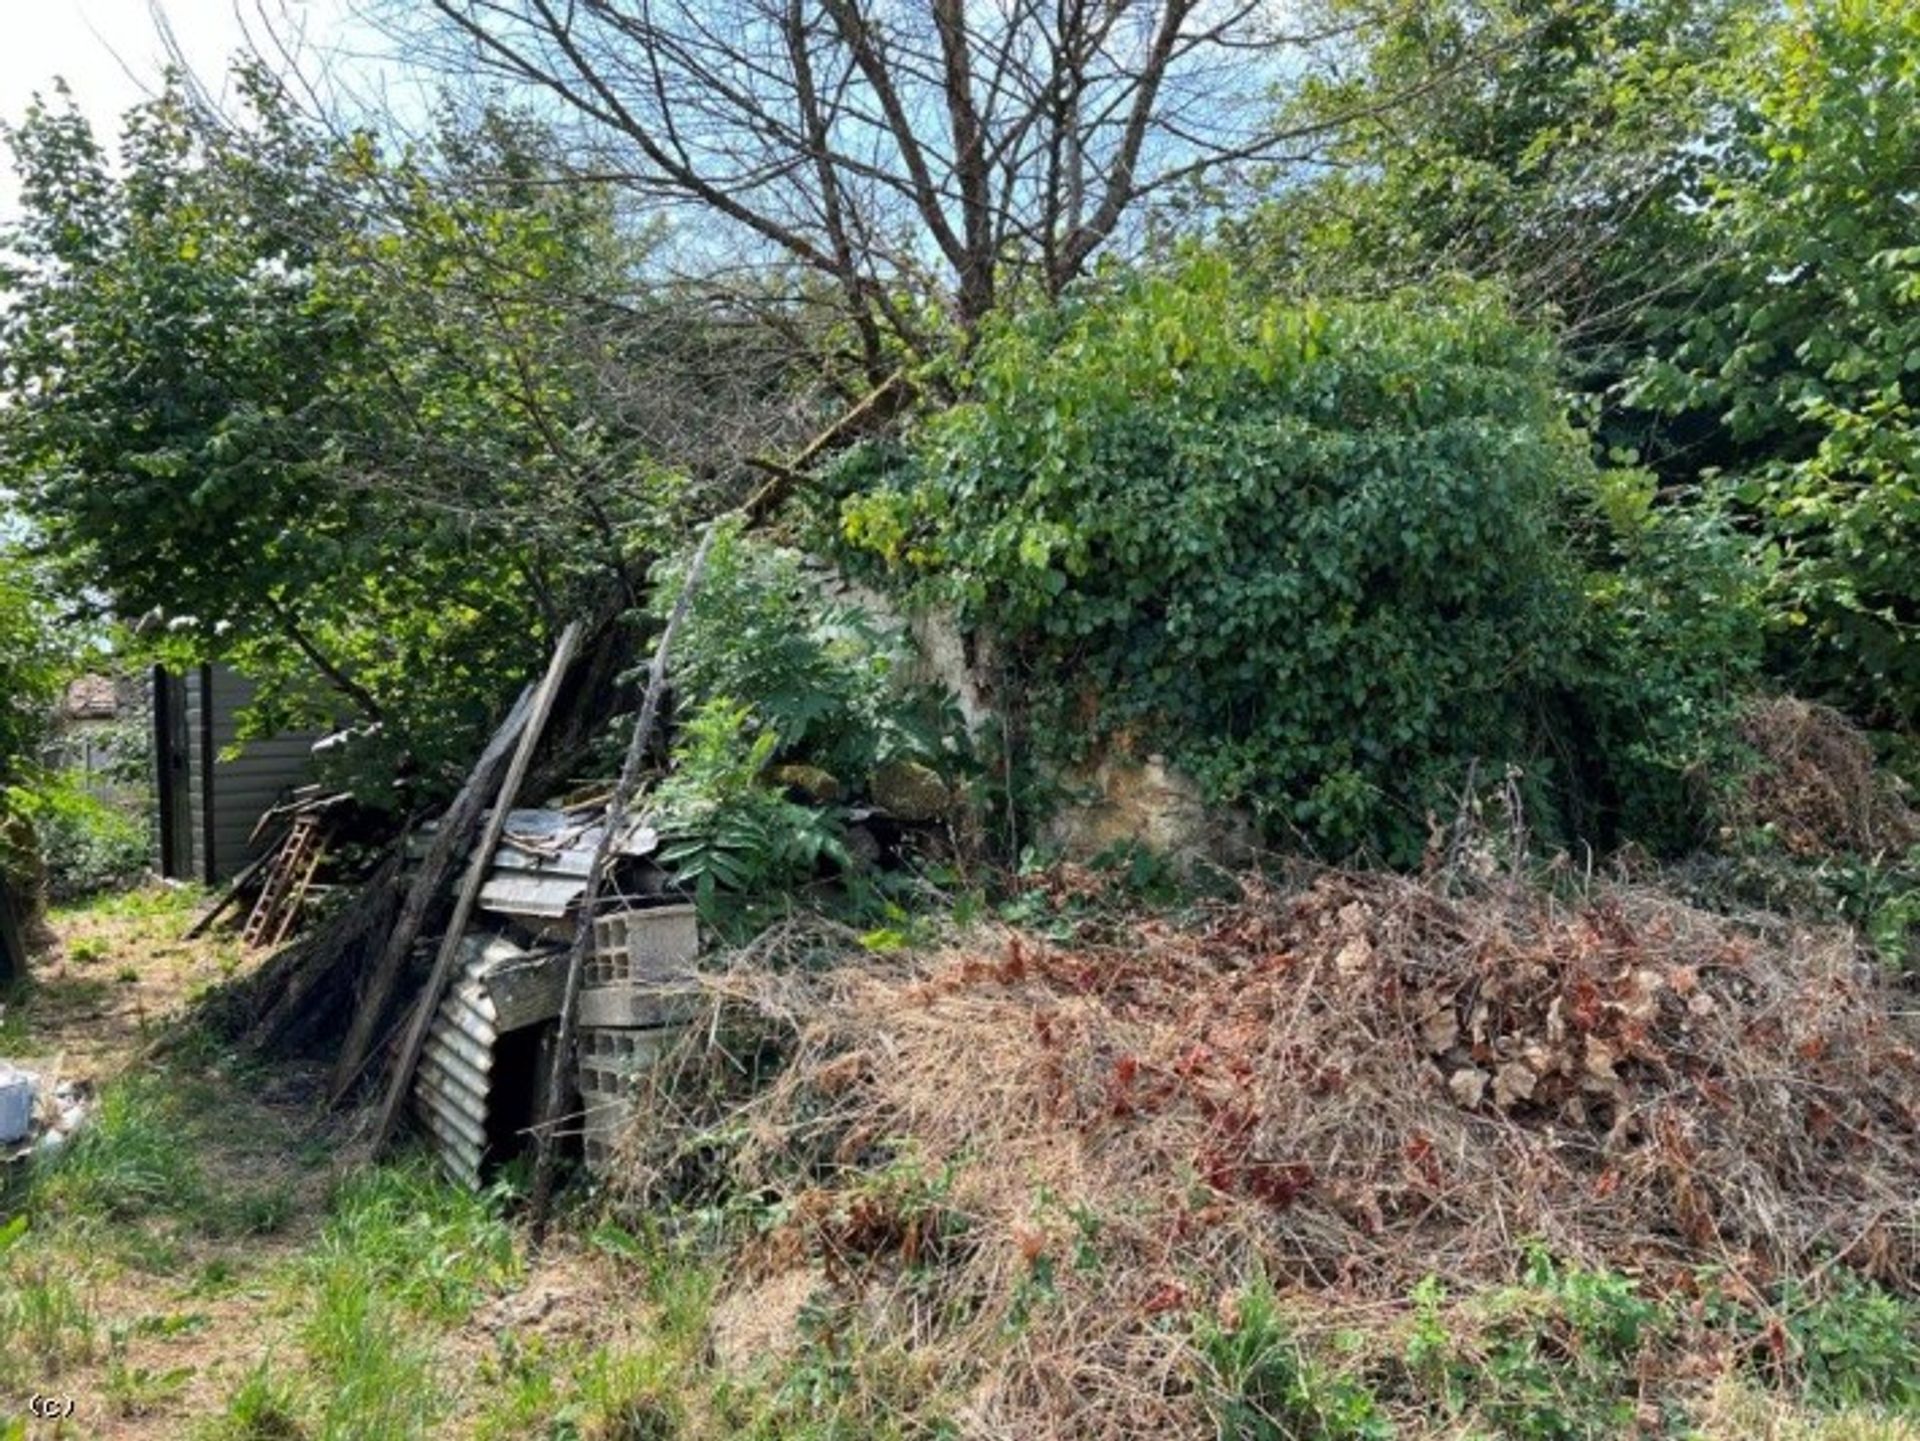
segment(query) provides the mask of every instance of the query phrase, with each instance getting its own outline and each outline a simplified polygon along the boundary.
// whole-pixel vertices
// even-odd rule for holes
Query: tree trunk
[[[7,877],[0,875],[0,990],[8,987],[25,978],[27,971],[27,958],[24,923],[21,909],[16,903],[11,883]]]

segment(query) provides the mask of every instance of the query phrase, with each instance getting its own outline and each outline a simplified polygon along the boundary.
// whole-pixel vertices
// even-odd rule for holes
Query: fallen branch
[[[482,816],[485,801],[525,726],[535,690],[531,685],[524,689],[443,817],[413,877],[401,911],[362,992],[333,1072],[330,1102],[336,1105],[351,1091],[364,1066],[372,1036],[378,1027],[433,901],[439,895],[455,857],[464,850]]]

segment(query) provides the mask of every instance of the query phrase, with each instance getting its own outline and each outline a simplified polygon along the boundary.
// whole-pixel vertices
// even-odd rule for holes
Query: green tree
[[[260,70],[239,71],[250,114],[240,127],[212,125],[174,90],[130,113],[117,168],[71,106],[36,105],[11,139],[23,178],[24,220],[11,240],[0,340],[0,385],[20,399],[0,416],[0,473],[19,489],[73,591],[96,594],[179,656],[225,658],[263,683],[253,723],[358,721],[377,776],[457,759],[563,621],[643,572],[672,486],[630,446],[621,448],[596,384],[619,334],[583,303],[622,262],[620,243],[589,189],[540,185],[541,137],[495,117],[445,134],[433,154],[385,156],[367,135],[336,136],[301,118]]]
[[[53,627],[52,610],[39,579],[17,546],[0,545],[0,807],[6,807],[11,796],[30,776],[47,733],[52,704],[61,672],[61,652]]]
[[[1779,558],[1771,606],[1777,667],[1800,688],[1836,699],[1869,723],[1912,729],[1920,716],[1920,239],[1920,9],[1871,0],[1793,6],[1750,78],[1750,101],[1737,136],[1720,154],[1702,215],[1716,258],[1699,293],[1659,317],[1663,342],[1642,371],[1636,399],[1725,428],[1724,483],[1760,547]]]
[[[1310,83],[1294,103],[1303,123],[1331,127],[1310,180],[1291,175],[1268,201],[1226,222],[1227,243],[1268,283],[1291,293],[1377,293],[1455,273],[1499,282],[1523,311],[1554,326],[1569,383],[1603,449],[1629,449],[1656,466],[1698,445],[1695,429],[1621,405],[1614,387],[1665,325],[1660,302],[1686,301],[1702,283],[1712,240],[1696,208],[1712,158],[1730,132],[1758,27],[1751,0],[1445,0],[1403,11],[1336,2],[1333,14],[1352,26],[1356,61],[1341,78]]]
[[[25,972],[25,930],[37,902],[37,860],[32,829],[26,813],[27,788],[37,775],[40,748],[45,740],[61,670],[61,653],[42,583],[16,545],[0,543],[0,987],[11,983]]]

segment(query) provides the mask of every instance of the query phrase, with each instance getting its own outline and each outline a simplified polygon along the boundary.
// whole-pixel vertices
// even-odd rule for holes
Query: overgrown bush
[[[683,707],[691,711],[721,699],[747,708],[753,725],[776,736],[769,760],[805,760],[855,789],[876,765],[899,759],[939,761],[955,726],[937,699],[902,683],[901,668],[909,653],[904,635],[853,603],[833,597],[795,551],[748,538],[736,523],[717,536],[693,605],[675,643],[674,680]],[[656,615],[672,607],[681,587],[684,560],[675,560],[658,569],[654,591]]]
[[[717,889],[756,895],[805,882],[823,858],[845,865],[849,860],[835,816],[792,801],[768,783],[765,774],[779,737],[772,729],[750,730],[752,712],[745,707],[718,696],[706,702],[687,721],[674,752],[674,767],[654,795],[654,812],[663,842],[658,858],[678,883],[691,889],[703,906],[710,906]]]
[[[1656,506],[1653,475],[1639,471],[1603,472],[1593,489],[1567,496],[1574,540],[1585,578],[1578,643],[1557,692],[1553,727],[1570,832],[1605,845],[1630,839],[1660,851],[1683,852],[1707,840],[1712,820],[1752,770],[1752,757],[1739,735],[1742,709],[1757,682],[1762,656],[1764,574],[1728,520],[1706,499]]]
[[[910,653],[902,629],[833,594],[825,576],[809,573],[799,553],[746,537],[737,524],[722,529],[674,651],[674,683],[679,715],[670,771],[651,801],[664,843],[659,858],[675,879],[707,905],[718,891],[762,897],[803,885],[828,861],[847,868],[843,804],[879,788],[874,778],[910,761],[947,771],[964,762],[965,748],[957,712],[931,688],[905,682],[902,668]],[[682,587],[684,556],[663,564],[655,573],[656,619],[672,606]]]
[[[1613,784],[1634,787],[1636,769],[1671,773],[1702,711],[1690,689],[1706,670],[1724,684],[1720,656],[1668,658],[1669,641],[1694,634],[1698,598],[1676,609],[1660,598],[1693,541],[1652,525],[1608,565],[1647,562],[1590,599],[1565,523],[1605,498],[1585,441],[1566,421],[1548,338],[1513,321],[1499,295],[1476,287],[1407,294],[1385,303],[1284,303],[1247,296],[1219,262],[1202,258],[1175,275],[1139,280],[1002,328],[980,347],[969,400],[924,424],[905,455],[849,460],[843,537],[1004,640],[1039,746],[1063,759],[1096,741],[1125,739],[1173,755],[1218,800],[1250,805],[1271,835],[1411,860],[1427,839],[1426,812],[1449,803],[1470,772],[1497,777],[1512,763],[1559,789],[1587,778],[1556,762],[1593,738],[1548,734],[1558,694],[1601,682],[1592,708],[1639,749]]]
[[[24,808],[31,819],[46,872],[48,896],[57,901],[78,900],[134,881],[148,868],[151,859],[149,830],[143,819],[96,797],[68,777],[54,776],[24,797]]]

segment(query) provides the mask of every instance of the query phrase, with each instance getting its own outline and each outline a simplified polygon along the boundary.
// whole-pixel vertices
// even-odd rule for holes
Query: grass
[[[31,1204],[36,1215],[75,1222],[124,1221],[155,1214],[194,1214],[207,1204],[207,1191],[194,1148],[185,1143],[188,1118],[180,1095],[162,1075],[125,1077],[104,1090],[95,1116],[32,1181]]]
[[[376,1292],[421,1319],[447,1326],[464,1320],[481,1300],[514,1284],[524,1269],[499,1195],[477,1196],[439,1180],[423,1161],[360,1172],[348,1178],[334,1197],[331,1216],[307,1260],[323,1279],[344,1276],[371,1292]]]
[[[97,1347],[99,1327],[91,1306],[60,1256],[30,1233],[25,1217],[17,1217],[0,1230],[0,1387],[10,1391],[60,1376],[76,1364],[91,1359]]]
[[[250,1370],[216,1416],[195,1426],[192,1434],[196,1441],[305,1441],[309,1434],[301,1418],[301,1399],[292,1384],[275,1373],[270,1361],[263,1361]]]

